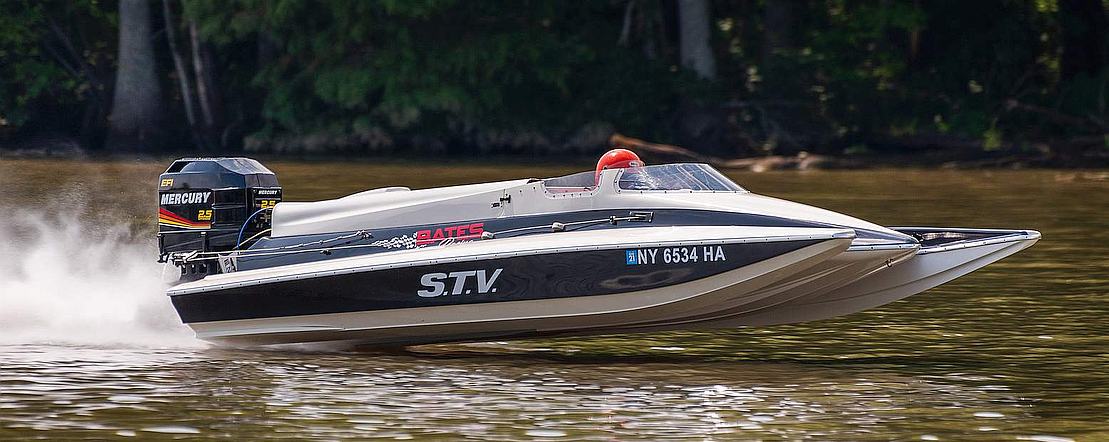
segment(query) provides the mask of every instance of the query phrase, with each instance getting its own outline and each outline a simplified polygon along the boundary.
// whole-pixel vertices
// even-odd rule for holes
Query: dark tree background
[[[837,155],[908,153],[931,149],[1105,156],[1109,149],[1109,72],[1107,0],[873,1],[819,0],[600,0],[596,1],[508,0],[158,0],[6,0],[0,2],[0,145],[19,145],[49,137],[71,140],[90,150],[156,152],[174,151],[354,154],[587,154],[601,149],[615,132],[723,156],[790,154],[804,151]]]

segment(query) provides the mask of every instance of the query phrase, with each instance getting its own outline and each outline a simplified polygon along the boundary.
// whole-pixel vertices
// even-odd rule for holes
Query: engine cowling
[[[159,178],[159,229],[158,234],[159,262],[164,262],[171,254],[194,252],[211,252],[228,251],[245,244],[247,240],[269,229],[271,224],[270,210],[282,199],[282,190],[275,174],[257,161],[249,158],[222,158],[184,158],[175,160]],[[182,267],[182,275],[218,273],[218,266],[212,261],[198,261]]]

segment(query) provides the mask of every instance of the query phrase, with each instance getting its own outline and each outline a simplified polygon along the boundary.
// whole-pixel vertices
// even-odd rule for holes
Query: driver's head
[[[600,157],[595,170],[595,184],[599,185],[599,181],[602,171],[606,169],[612,169],[634,167],[640,167],[644,165],[641,159],[633,152],[626,149],[619,148],[610,150]]]

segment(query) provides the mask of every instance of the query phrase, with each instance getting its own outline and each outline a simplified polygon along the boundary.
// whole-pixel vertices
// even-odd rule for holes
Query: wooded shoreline
[[[531,1],[506,5],[498,1],[416,0],[402,2],[367,0],[72,0],[0,3],[0,153],[77,152],[87,155],[196,153],[291,156],[463,158],[473,156],[584,158],[601,153],[614,133],[688,149],[693,156],[734,161],[733,167],[867,167],[863,163],[974,167],[1097,167],[1109,153],[1109,3],[1102,0],[1021,0],[1006,2],[814,0],[619,0],[595,2]]]
[[[901,168],[992,169],[1015,169],[1038,168],[1061,169],[1109,169],[1109,151],[1101,155],[1068,156],[1042,152],[1013,153],[1002,151],[989,152],[955,147],[932,146],[905,153],[865,154],[831,156],[804,152],[789,156],[775,155],[739,158],[722,158],[704,155],[678,146],[652,143],[616,134],[610,140],[609,147],[622,147],[634,150],[651,163],[668,162],[691,162],[706,163],[723,170],[747,170],[752,171]],[[466,164],[576,164],[588,165],[596,159],[596,155],[562,155],[496,154],[479,157],[451,155],[344,155],[331,153],[321,154],[287,154],[228,152],[165,151],[154,154],[131,152],[122,153],[84,150],[78,144],[55,141],[34,147],[25,145],[15,148],[0,146],[0,159],[51,158],[70,160],[108,161],[144,159],[151,160],[195,156],[248,156],[274,161],[326,162],[331,161],[418,163],[423,162]]]

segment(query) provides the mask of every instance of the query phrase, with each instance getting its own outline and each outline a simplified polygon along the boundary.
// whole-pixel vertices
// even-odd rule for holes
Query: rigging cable
[[[218,259],[222,255],[231,255],[241,258],[282,255],[313,252],[318,252],[330,254],[331,251],[375,247],[381,247],[390,248],[391,240],[380,240],[370,244],[361,244],[301,249],[303,247],[354,238],[368,239],[373,238],[373,234],[365,230],[360,230],[349,234],[343,235],[332,238],[277,247],[256,249],[234,250],[227,252],[192,252],[187,255],[178,255],[181,259],[181,263]],[[613,216],[605,218],[564,223],[560,222],[505,230],[497,232],[485,232],[489,235],[482,235],[479,239],[492,239],[500,235],[542,229],[549,229],[553,232],[566,232],[568,227],[584,227],[594,224],[610,224],[615,225],[619,222],[643,221],[650,222],[652,218],[647,214],[641,214],[637,213],[630,216],[621,217]],[[248,241],[266,232],[266,230],[251,237]],[[439,245],[447,245],[450,243],[442,243]]]

